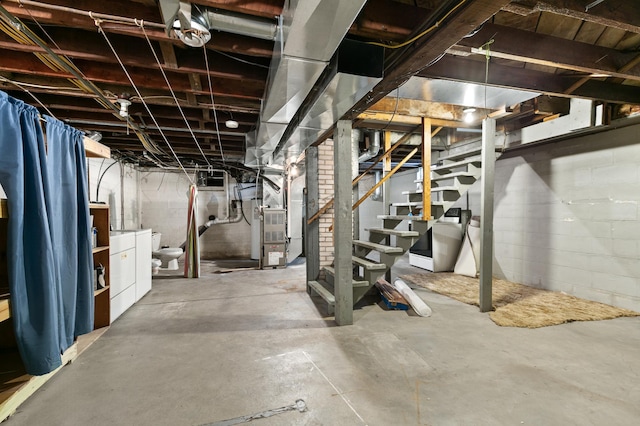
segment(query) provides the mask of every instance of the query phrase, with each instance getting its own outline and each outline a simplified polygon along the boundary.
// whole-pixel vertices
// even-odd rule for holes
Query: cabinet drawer
[[[136,272],[135,271],[136,262],[135,249],[131,248],[111,255],[110,260],[111,271],[110,276],[111,294],[112,298],[127,288],[135,283]]]
[[[125,232],[121,233],[117,232],[113,232],[110,237],[110,250],[112,254],[120,252],[135,247],[135,232]]]
[[[119,316],[132,306],[135,302],[135,286],[131,286],[119,294],[111,299],[110,304],[110,310],[111,322],[115,321]]]

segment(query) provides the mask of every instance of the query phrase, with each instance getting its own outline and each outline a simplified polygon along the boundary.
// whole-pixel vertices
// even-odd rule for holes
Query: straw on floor
[[[497,325],[514,327],[535,328],[566,323],[576,321],[588,321],[610,319],[620,317],[640,316],[640,313],[578,298],[564,293],[544,290],[494,278],[493,283],[493,307],[494,311],[490,313],[490,317]],[[479,291],[479,279],[449,273],[409,274],[401,278],[406,281],[471,305],[478,305]]]

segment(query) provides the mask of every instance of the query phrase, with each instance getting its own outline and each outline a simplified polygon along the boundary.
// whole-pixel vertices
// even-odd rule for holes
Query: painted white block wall
[[[133,166],[119,163],[111,159],[99,159],[89,158],[88,163],[89,187],[90,201],[106,202],[110,207],[111,223],[112,229],[140,229],[138,194],[138,172]],[[101,177],[99,193],[97,185]]]
[[[369,232],[365,229],[381,227],[381,220],[376,217],[385,213],[384,212],[382,200],[377,201],[373,200],[370,195],[359,207],[359,238],[362,240],[369,240]],[[365,195],[375,184],[375,179],[374,175],[368,175],[359,181],[358,188],[359,198]]]
[[[140,171],[141,226],[162,234],[161,244],[176,248],[186,240],[187,209],[189,181],[183,172],[164,171],[159,169],[155,171]],[[249,258],[251,245],[251,227],[243,219],[238,223],[214,225],[200,237],[201,258],[206,259]],[[225,191],[199,188],[198,209],[198,224],[203,225],[211,214],[223,219],[229,216]],[[252,221],[251,201],[255,196],[255,189],[245,184],[246,189],[242,191],[244,213],[248,221]],[[235,181],[231,179],[231,199],[237,199],[234,189]]]
[[[538,147],[525,148],[500,158],[496,164],[494,239],[495,250],[494,273],[498,277],[525,284],[568,293],[583,298],[640,311],[640,214],[638,209],[640,195],[640,126],[636,125]],[[479,188],[471,196],[473,211],[479,212]]]

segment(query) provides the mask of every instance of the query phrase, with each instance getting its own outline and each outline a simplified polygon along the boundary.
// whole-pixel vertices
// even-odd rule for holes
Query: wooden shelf
[[[110,148],[104,145],[89,138],[85,137],[84,140],[85,151],[86,157],[95,158],[110,158]]]
[[[8,214],[8,207],[7,200],[5,199],[0,199],[0,219],[6,219],[9,217]]]
[[[89,203],[90,210],[91,209],[108,209],[109,207],[109,205],[108,204],[94,203]]]
[[[109,290],[109,286],[105,286],[104,288],[96,290],[94,290],[94,297],[99,295],[104,292]]]
[[[92,253],[95,254],[100,252],[109,250],[109,246],[100,246],[92,249]]]
[[[9,295],[7,294],[2,294],[4,295],[0,295],[0,322],[2,322],[8,320],[11,316],[9,305]]]

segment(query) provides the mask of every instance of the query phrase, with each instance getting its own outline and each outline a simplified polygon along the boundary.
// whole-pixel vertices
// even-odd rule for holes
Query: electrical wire
[[[479,48],[485,50],[485,71],[484,94],[484,104],[485,112],[487,109],[487,91],[489,72],[489,66],[491,55],[490,49],[490,45],[494,43],[494,39],[492,38],[484,44]]]
[[[26,93],[31,97],[52,117],[57,119],[55,116],[33,93],[24,87],[23,88],[22,84],[5,78],[1,76],[0,77],[0,81],[3,81],[14,85],[25,92]]]
[[[114,48],[105,32],[101,26],[100,20],[97,19],[93,21],[98,28],[99,33],[101,33],[124,72],[132,86],[141,100],[141,101],[158,129],[163,139],[186,176],[190,183],[193,185],[194,183],[191,177],[187,172],[172,146],[169,142],[167,138],[145,100],[143,98],[138,88]]]
[[[236,195],[240,203],[240,208],[242,216],[247,224],[251,226],[251,224],[247,219],[245,215],[243,205],[242,195],[241,193],[244,188],[243,189],[237,181],[236,182],[235,189]],[[241,187],[240,188],[240,189],[237,188]]]
[[[67,90],[72,91],[81,91],[81,89],[76,87],[72,87],[52,86],[36,84],[16,81],[2,76],[0,76],[0,81],[1,81],[13,84],[17,86],[20,85],[27,87],[40,89],[47,90],[52,90],[63,91]]]
[[[120,164],[119,163],[118,161],[115,161],[107,167],[101,176],[99,176],[96,189],[96,201],[100,200],[99,199],[99,191],[102,179],[106,174],[108,170],[116,164]]]
[[[234,60],[250,65],[251,65],[267,69],[269,69],[269,66],[249,61],[226,53],[219,50],[214,49],[210,49],[210,50]]]
[[[218,143],[222,160],[224,165],[226,165],[225,159],[220,136],[219,126],[213,93],[211,78],[209,67],[207,51],[205,46],[203,44],[203,49],[208,81],[210,96],[212,105],[212,109],[214,114],[214,120],[215,124]]]
[[[155,51],[148,36],[144,26],[144,21],[140,21],[139,27],[141,28],[146,40],[160,70],[177,107],[192,137],[204,159],[208,166],[211,166],[198,141],[183,111],[172,87],[163,68]]]
[[[415,36],[399,44],[395,45],[390,45],[382,43],[374,42],[368,42],[367,44],[379,46],[384,47],[390,49],[398,49],[406,46],[410,44],[423,37],[437,28],[452,14],[464,4],[468,0],[462,0],[433,25]]]
[[[46,30],[39,22],[33,14],[32,14],[30,9],[24,7],[21,0],[20,1],[20,7],[24,8],[27,12],[32,20],[34,21],[37,26],[49,40],[59,51],[63,51],[51,36]],[[72,63],[71,59],[67,55],[63,54],[58,54],[70,63]],[[86,79],[86,75],[79,69],[78,70],[79,74]]]

